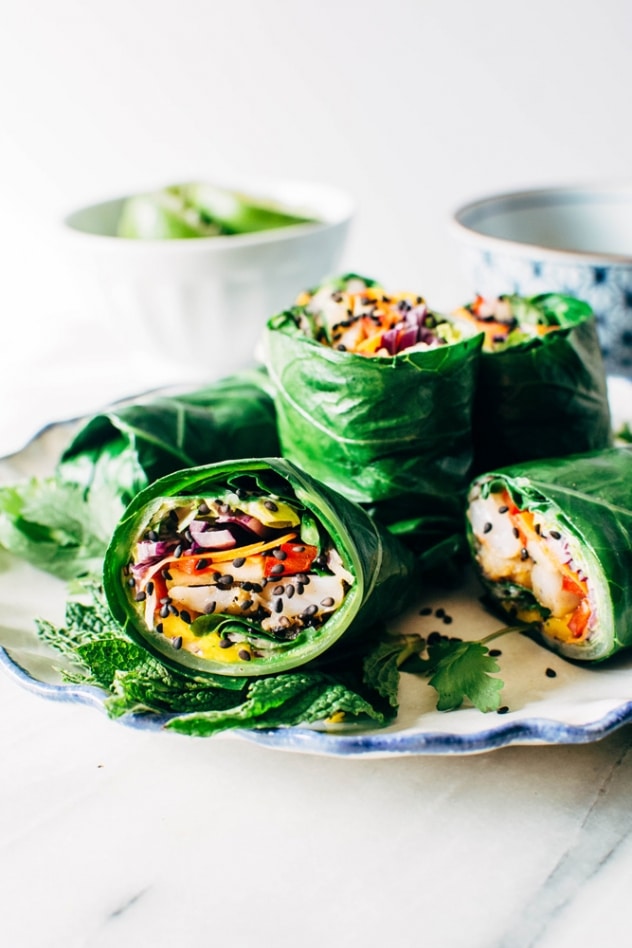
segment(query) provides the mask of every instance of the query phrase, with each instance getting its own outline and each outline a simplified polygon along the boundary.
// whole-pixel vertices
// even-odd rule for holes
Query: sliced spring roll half
[[[351,273],[298,297],[297,305],[269,320],[265,337],[265,360],[274,385],[279,435],[284,455],[354,501],[367,504],[409,502],[408,510],[415,514],[429,510],[462,511],[462,502],[471,474],[472,450],[471,411],[482,334],[468,323],[432,312],[417,294],[388,294],[375,282]]]
[[[478,473],[521,461],[580,453],[607,448],[611,443],[611,425],[604,363],[598,340],[596,323],[591,307],[581,300],[553,292],[530,297],[506,295],[493,299],[478,297],[455,313],[485,333],[474,404],[473,421],[475,453],[474,472]]]
[[[599,661],[632,644],[632,448],[612,449],[573,457],[523,464],[481,476],[473,482],[468,499],[467,526],[470,548],[481,580],[495,602],[512,617],[534,626],[546,646],[568,658],[581,661]]]
[[[134,499],[116,530],[105,559],[104,586],[112,612],[133,638],[166,662],[197,674],[258,675],[294,668],[318,656],[344,635],[401,610],[416,591],[414,558],[363,511],[280,458],[221,463],[179,472],[157,481]]]

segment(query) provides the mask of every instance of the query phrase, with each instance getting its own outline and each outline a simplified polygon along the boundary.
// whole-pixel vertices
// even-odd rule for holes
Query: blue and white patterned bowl
[[[591,305],[596,316],[600,341],[608,373],[632,377],[632,183],[624,186],[604,185],[581,187],[559,187],[492,195],[465,204],[454,212],[451,231],[462,248],[463,264],[473,295],[494,296],[504,293],[534,294],[544,292],[560,292],[583,299]]]

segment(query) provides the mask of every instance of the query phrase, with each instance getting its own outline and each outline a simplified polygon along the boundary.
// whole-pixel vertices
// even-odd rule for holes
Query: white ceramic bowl
[[[462,247],[464,266],[473,294],[496,296],[503,293],[535,294],[540,292],[557,291],[583,299],[591,305],[595,313],[607,370],[613,374],[632,376],[632,184],[549,188],[493,195],[467,203],[456,210],[451,223],[453,235]]]
[[[97,308],[125,345],[138,345],[195,369],[196,373],[225,374],[251,362],[266,319],[293,303],[297,293],[337,271],[353,212],[351,197],[336,188],[315,183],[239,181],[225,186],[281,202],[286,207],[315,218],[317,222],[234,236],[152,240],[125,239],[115,235],[124,196],[82,208],[71,213],[62,221],[77,276],[87,295],[87,305]]]

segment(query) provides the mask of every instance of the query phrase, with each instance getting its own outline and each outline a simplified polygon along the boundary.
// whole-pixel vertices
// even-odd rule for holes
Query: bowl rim
[[[518,207],[522,204],[538,202],[542,204],[586,202],[610,196],[614,198],[623,195],[632,203],[632,182],[621,183],[602,183],[583,185],[544,186],[538,188],[511,190],[486,194],[460,204],[453,209],[450,220],[450,228],[454,236],[461,241],[514,256],[533,258],[534,251],[538,251],[542,257],[563,263],[586,263],[601,266],[632,266],[632,254],[622,254],[594,251],[575,250],[549,247],[545,244],[525,242],[510,238],[486,235],[476,229],[476,223],[466,219],[502,204]]]
[[[92,243],[137,253],[155,252],[157,248],[167,251],[177,248],[179,252],[196,253],[212,248],[218,252],[262,244],[289,241],[299,236],[314,234],[348,225],[356,212],[356,204],[351,194],[342,188],[324,182],[289,179],[245,179],[235,180],[213,179],[213,183],[229,189],[247,191],[274,198],[286,190],[304,190],[308,200],[314,194],[315,204],[322,195],[339,205],[336,212],[313,222],[291,224],[280,228],[240,234],[189,238],[148,238],[138,239],[122,237],[112,234],[99,234],[75,226],[72,220],[85,213],[118,204],[140,193],[138,189],[86,203],[69,210],[61,215],[60,225],[65,234],[72,240],[87,240]],[[159,189],[163,184],[145,191]]]

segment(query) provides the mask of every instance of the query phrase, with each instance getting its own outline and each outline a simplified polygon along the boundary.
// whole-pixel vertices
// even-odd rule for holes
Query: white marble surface
[[[560,948],[616,943],[628,909],[624,888],[631,868],[629,786],[632,775],[629,728],[595,745],[575,747],[516,747],[474,757],[361,760],[325,758],[271,751],[233,739],[198,740],[133,731],[108,721],[94,710],[38,700],[4,679],[0,689],[2,784],[0,792],[0,898],[3,944],[24,948],[99,948],[144,945],[316,946],[430,945],[434,948],[525,948],[532,945]]]
[[[53,235],[56,217],[69,207],[150,183],[234,171],[319,178],[355,191],[359,210],[346,263],[391,285],[422,288],[434,302],[456,301],[464,287],[445,227],[450,210],[460,201],[491,190],[629,175],[632,159],[629,111],[631,21],[628,0],[566,2],[534,0],[528,9],[496,0],[396,0],[361,12],[353,0],[304,4],[283,0],[220,3],[104,0],[8,4],[0,37],[0,162],[4,180],[0,296],[0,453],[18,449],[43,423],[96,410],[109,400],[158,385],[182,382],[180,369],[127,353],[74,297],[75,281]],[[230,738],[201,740],[129,730],[87,707],[46,702],[0,673],[0,944],[5,948],[167,948],[221,946],[378,948],[577,948],[624,943],[628,922],[628,880],[632,872],[631,729],[626,726],[601,742],[579,746],[512,747],[476,756],[373,759],[324,758],[270,750]]]

